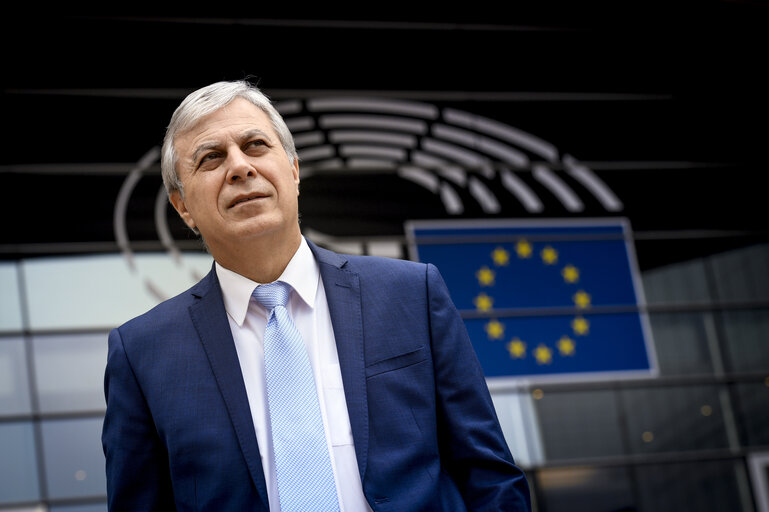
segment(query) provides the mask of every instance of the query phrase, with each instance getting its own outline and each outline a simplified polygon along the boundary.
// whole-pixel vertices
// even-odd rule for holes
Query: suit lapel
[[[338,352],[348,411],[352,430],[359,469],[362,480],[366,470],[369,438],[368,411],[365,373],[364,344],[359,275],[344,269],[347,259],[336,253],[318,247],[308,240],[308,244],[318,261],[327,299]]]
[[[240,446],[253,481],[266,509],[269,508],[265,480],[248,400],[237,354],[229,325],[221,291],[214,268],[191,292],[199,299],[189,309],[192,320],[202,343],[237,436]]]

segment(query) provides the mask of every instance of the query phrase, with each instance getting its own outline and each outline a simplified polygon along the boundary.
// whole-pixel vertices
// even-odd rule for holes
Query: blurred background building
[[[276,102],[296,137],[302,168],[300,207],[304,236],[335,250],[408,259],[429,259],[414,226],[480,229],[470,239],[450,230],[440,266],[480,353],[492,346],[502,350],[484,368],[513,455],[531,478],[535,511],[769,511],[769,256],[766,205],[767,80],[765,76],[768,10],[766,2],[720,1],[680,4],[541,3],[490,10],[447,9],[421,15],[402,14],[391,4],[364,12],[319,9],[268,12],[258,5],[201,18],[193,12],[154,16],[22,13],[8,19],[2,37],[5,59],[1,95],[4,153],[0,163],[0,488],[0,511],[105,511],[105,481],[100,436],[104,407],[102,384],[108,330],[186,288],[209,270],[212,259],[176,217],[161,188],[158,151],[169,115],[188,92],[217,80],[251,78]],[[601,336],[618,357],[599,367],[584,357],[603,320],[630,314],[642,328],[636,339],[627,327],[605,328]],[[565,272],[572,226],[588,227],[580,237],[582,263]],[[585,319],[557,343],[538,334],[564,320]],[[551,296],[576,269],[583,283],[555,301]],[[523,290],[523,275],[536,276],[519,298],[503,304],[503,294]],[[621,283],[630,284],[631,301],[611,299]],[[545,230],[495,233],[492,227],[513,225]],[[616,259],[599,243],[615,239],[623,249]],[[557,281],[535,275],[548,264]],[[479,240],[488,245],[471,254],[462,252]],[[623,227],[609,236],[599,228],[608,224]],[[538,327],[516,334],[532,318]]]

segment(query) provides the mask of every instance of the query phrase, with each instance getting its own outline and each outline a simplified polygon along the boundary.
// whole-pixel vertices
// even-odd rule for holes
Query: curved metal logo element
[[[380,98],[328,97],[276,102],[276,108],[281,112],[294,136],[301,163],[302,179],[331,170],[352,173],[373,170],[391,172],[439,197],[447,216],[461,215],[467,208],[457,190],[466,190],[483,212],[492,215],[498,213],[505,201],[517,201],[527,213],[546,214],[546,204],[554,200],[567,211],[577,214],[585,209],[583,198],[554,170],[561,169],[587,190],[608,213],[622,211],[623,204],[610,188],[588,167],[569,154],[563,154],[552,144],[536,136],[495,120],[452,108],[442,108],[428,103]],[[129,199],[141,177],[160,160],[160,148],[154,147],[148,151],[129,173],[119,192],[114,211],[115,237],[131,271],[140,275],[126,228]],[[184,267],[179,248],[171,233],[168,222],[168,200],[162,184],[155,198],[154,224],[162,245],[177,267]],[[167,298],[158,285],[143,276],[146,288],[157,300]],[[520,176],[527,172],[550,196],[542,197]],[[194,269],[183,269],[194,284],[200,277]],[[489,182],[501,183],[502,189],[491,189]],[[313,233],[320,239],[329,238],[321,233]],[[343,248],[355,250],[355,244],[348,244]]]
[[[413,182],[439,196],[448,215],[460,214],[466,209],[454,187],[467,189],[485,213],[494,214],[500,212],[500,202],[509,199],[495,194],[485,183],[498,178],[508,193],[530,213],[544,213],[544,200],[517,174],[528,171],[567,211],[577,213],[584,210],[583,200],[553,169],[562,169],[592,194],[607,212],[617,212],[623,209],[623,203],[593,171],[569,154],[561,154],[554,145],[533,135],[491,119],[451,108],[442,109],[430,104],[399,100],[360,98],[320,98],[276,104],[294,134],[302,165],[303,178],[328,168],[351,172],[368,168],[393,170],[402,178]]]
[[[158,300],[164,300],[171,296],[162,291],[164,290],[148,276],[143,275],[135,260],[133,247],[129,238],[127,227],[128,206],[129,200],[137,184],[153,165],[160,161],[160,148],[156,146],[150,149],[131,170],[120,188],[115,205],[113,217],[113,227],[117,243],[131,272],[142,278],[144,286],[150,294]],[[181,252],[172,236],[168,223],[167,210],[168,200],[165,187],[161,185],[156,196],[154,206],[154,223],[161,243],[177,268],[181,269],[188,274],[191,283],[197,282],[202,276],[193,268],[186,268],[181,256]]]

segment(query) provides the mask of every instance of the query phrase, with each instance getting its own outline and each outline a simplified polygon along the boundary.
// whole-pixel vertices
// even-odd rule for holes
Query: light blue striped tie
[[[331,464],[312,370],[304,343],[285,306],[291,290],[290,284],[278,281],[269,284],[257,286],[252,296],[270,312],[264,336],[265,375],[270,416],[278,491],[282,512],[326,512],[339,511],[339,507]]]

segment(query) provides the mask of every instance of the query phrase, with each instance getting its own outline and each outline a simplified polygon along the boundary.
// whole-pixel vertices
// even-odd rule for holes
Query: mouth
[[[248,195],[238,196],[235,200],[230,203],[229,208],[232,208],[241,204],[249,202],[267,197],[266,195],[259,193],[253,193]]]

